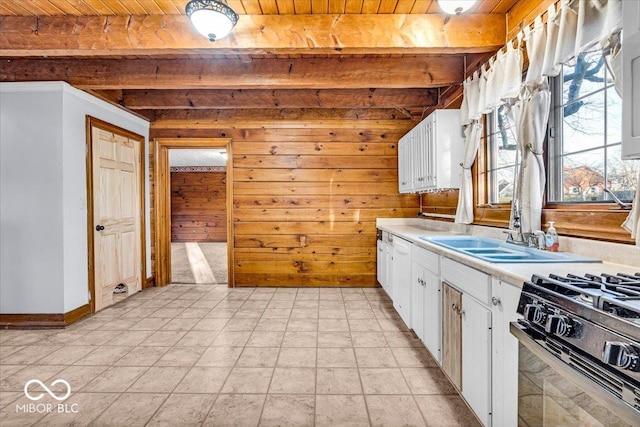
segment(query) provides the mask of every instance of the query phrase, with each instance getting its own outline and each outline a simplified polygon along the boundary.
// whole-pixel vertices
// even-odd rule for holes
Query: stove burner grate
[[[549,290],[568,298],[604,311],[618,317],[630,319],[640,319],[640,272],[633,275],[619,273],[615,275],[605,274],[600,275],[586,274],[582,276],[570,274],[563,276],[552,274],[548,276],[533,275],[532,282],[539,287]]]

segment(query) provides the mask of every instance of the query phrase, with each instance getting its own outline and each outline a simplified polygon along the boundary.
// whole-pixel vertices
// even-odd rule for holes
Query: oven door
[[[546,349],[533,338],[525,326],[514,322],[510,326],[511,332],[519,340],[518,384],[518,422],[520,426],[561,426],[565,427],[596,426],[637,426],[640,422],[640,411],[635,409],[585,375],[579,372],[560,358]],[[640,403],[640,396],[636,396],[636,402]]]

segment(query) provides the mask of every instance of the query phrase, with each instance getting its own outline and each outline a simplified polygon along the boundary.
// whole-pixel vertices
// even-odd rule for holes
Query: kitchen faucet
[[[532,232],[535,237],[536,246],[538,249],[545,250],[546,248],[546,233],[540,230],[536,230]]]
[[[519,208],[516,200],[514,202],[514,213],[512,226],[512,230],[504,231],[507,235],[506,243],[514,244],[515,245],[532,247],[543,250],[546,248],[546,236],[544,232],[540,230],[536,230],[532,232],[527,232],[523,233],[521,227]],[[515,239],[512,233],[514,230],[516,232]]]
[[[520,214],[519,210],[518,201],[514,199],[513,204],[513,222],[510,230],[506,231],[507,235],[507,239],[506,242],[517,245],[525,246],[529,245],[525,236],[521,231]],[[512,233],[512,230],[516,232],[515,239]]]

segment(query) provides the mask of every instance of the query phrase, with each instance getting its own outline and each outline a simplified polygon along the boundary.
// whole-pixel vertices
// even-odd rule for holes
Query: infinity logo
[[[36,401],[41,399],[46,393],[41,393],[35,396],[33,396],[30,394],[28,389],[31,384],[37,384],[45,390],[50,396],[59,401],[63,401],[69,397],[71,393],[71,386],[67,381],[62,379],[58,379],[51,383],[51,387],[55,386],[56,384],[60,383],[64,384],[67,388],[66,394],[59,397],[52,391],[41,381],[37,379],[33,379],[28,381],[25,385],[24,390],[25,396],[31,400]]]

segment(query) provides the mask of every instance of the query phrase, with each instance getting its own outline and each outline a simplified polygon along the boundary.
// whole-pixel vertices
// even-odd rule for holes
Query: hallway
[[[171,242],[171,275],[172,283],[191,284],[214,284],[219,285],[228,283],[227,266],[227,242],[193,242],[179,243]]]
[[[476,421],[422,344],[408,331],[381,288],[364,288],[240,288],[230,289],[225,286],[173,284],[163,288],[150,288],[64,330],[0,330],[0,417],[3,427],[36,425],[149,426],[384,426],[476,426]],[[48,386],[57,378],[69,382],[72,394],[63,402],[69,406],[77,403],[76,413],[27,413],[16,410],[29,402],[24,393],[25,383],[35,378]],[[58,403],[47,394],[40,403]],[[34,395],[42,391],[36,384],[29,387]],[[59,383],[51,390],[63,396]]]

